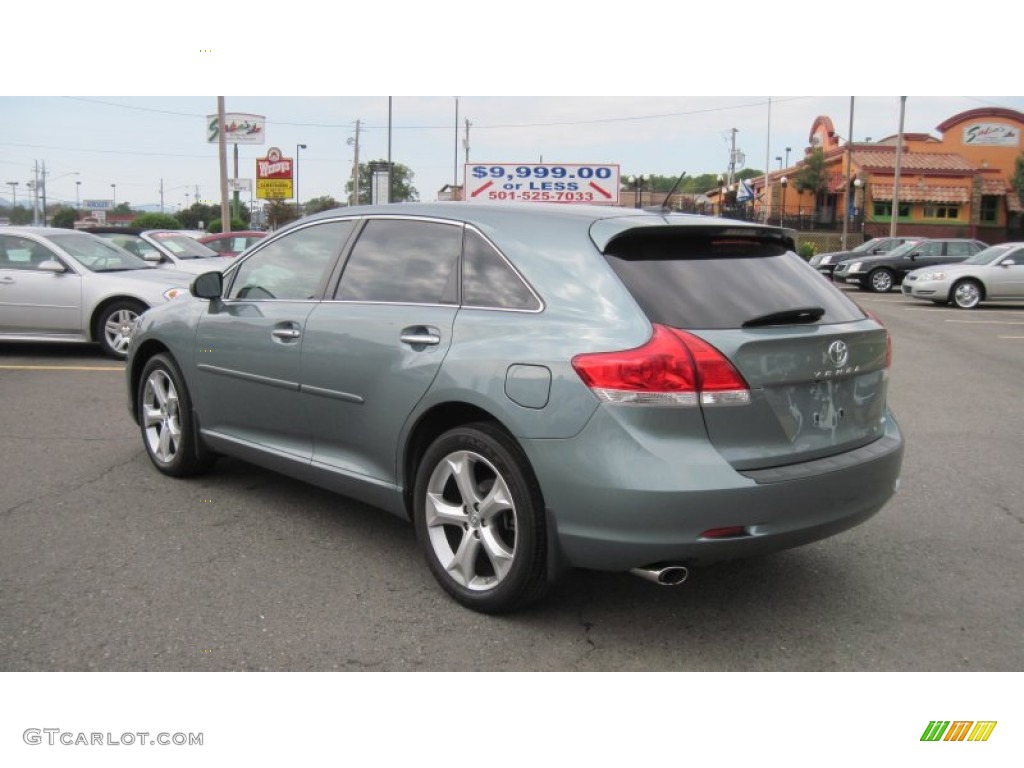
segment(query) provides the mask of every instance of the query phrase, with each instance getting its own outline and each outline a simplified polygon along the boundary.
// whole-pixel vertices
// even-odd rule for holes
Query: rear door
[[[881,437],[887,384],[887,332],[795,254],[776,243],[732,235],[643,232],[611,242],[605,256],[652,322],[692,332],[722,352],[743,376],[752,391],[750,404],[702,407],[706,430],[715,447],[738,469],[768,468],[833,455],[867,444]]]
[[[69,267],[62,274],[40,270],[42,262],[52,260],[67,265],[59,256],[41,243],[26,237],[11,235],[0,235],[0,333],[16,334],[81,334],[83,330],[82,305],[82,277]]]

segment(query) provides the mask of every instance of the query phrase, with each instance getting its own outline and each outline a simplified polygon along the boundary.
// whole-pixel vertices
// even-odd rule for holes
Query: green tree
[[[151,213],[145,213],[140,215],[132,221],[132,226],[147,229],[181,229],[181,222],[176,216],[164,213],[153,212]]]
[[[284,200],[272,200],[264,207],[264,211],[269,229],[275,230],[292,221],[297,220],[298,216],[295,205]]]
[[[796,175],[794,182],[798,192],[811,191],[816,195],[827,190],[828,175],[823,150],[819,147],[814,149],[806,158],[801,168]]]
[[[175,216],[181,223],[181,229],[199,230],[203,229],[212,221],[220,217],[221,212],[219,206],[208,205],[200,203],[193,203],[192,206],[185,210],[177,212]]]
[[[334,209],[343,205],[331,196],[327,195],[311,199],[303,204],[303,209],[306,215]]]
[[[51,224],[55,227],[69,229],[74,229],[74,225],[78,218],[78,211],[72,207],[62,206],[55,209],[51,215]]]
[[[1015,171],[1012,180],[1012,184],[1018,196],[1019,201],[1024,205],[1024,151],[1016,158],[1015,167]]]
[[[412,183],[414,176],[413,171],[405,165],[395,162],[392,166],[391,182],[392,192],[392,202],[414,202],[419,200],[419,195]],[[360,163],[359,168],[359,199],[356,204],[367,204],[371,202],[372,166],[387,166],[386,160],[376,160],[366,164]],[[345,188],[348,199],[351,199],[353,191],[353,183],[349,179]]]
[[[111,209],[111,213],[116,214],[129,214],[133,213],[130,203],[127,202],[117,203],[117,205]]]
[[[222,218],[216,218],[211,221],[207,227],[206,231],[211,234],[217,234],[222,232]],[[241,231],[246,229],[246,224],[241,218],[231,218],[231,231]]]

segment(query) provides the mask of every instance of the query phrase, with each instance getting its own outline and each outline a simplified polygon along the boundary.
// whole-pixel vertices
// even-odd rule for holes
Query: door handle
[[[274,329],[272,332],[272,336],[283,341],[289,341],[297,339],[301,336],[301,331],[293,328],[285,328],[281,329]]]
[[[16,281],[11,277],[7,276],[2,277],[4,278],[0,278],[0,284],[15,284]]]
[[[415,346],[434,346],[439,344],[441,340],[440,332],[437,328],[422,326],[414,326],[403,329],[400,337],[401,342]]]

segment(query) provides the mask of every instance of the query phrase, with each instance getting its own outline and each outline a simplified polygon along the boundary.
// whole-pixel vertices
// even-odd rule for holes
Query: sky
[[[775,157],[800,159],[816,116],[829,116],[841,137],[849,133],[850,94],[855,95],[853,138],[859,141],[897,133],[900,94],[908,94],[905,129],[937,135],[936,125],[963,110],[995,105],[1024,111],[1024,96],[992,95],[1015,92],[1012,25],[988,24],[984,46],[962,46],[959,27],[875,0],[859,2],[855,13],[824,17],[821,5],[800,0],[771,5],[735,2],[729,12],[653,0],[638,10],[619,7],[598,14],[590,4],[520,0],[498,19],[482,19],[477,4],[453,0],[408,6],[398,15],[387,9],[348,7],[328,18],[307,0],[279,6],[212,8],[195,0],[183,0],[158,18],[159,34],[86,36],[80,30],[91,21],[78,13],[48,27],[44,57],[34,36],[13,37],[6,52],[20,74],[0,89],[0,182],[16,182],[22,202],[36,163],[46,163],[48,201],[111,199],[137,206],[161,204],[170,212],[196,201],[219,203],[218,147],[206,141],[206,117],[216,112],[218,94],[224,94],[226,110],[266,116],[266,145],[239,145],[239,178],[254,178],[255,160],[273,146],[293,158],[299,143],[298,190],[303,201],[326,194],[341,200],[352,170],[356,121],[360,121],[360,161],[387,158],[388,117],[391,106],[391,159],[410,168],[421,201],[434,200],[443,185],[463,182],[465,123],[468,119],[470,163],[617,163],[622,176],[718,173],[727,169],[732,128],[749,168],[779,167]],[[140,16],[138,4],[111,0],[103,19]],[[34,21],[31,11],[17,8],[9,28]],[[887,27],[914,31],[895,44]],[[0,198],[9,202],[12,187],[1,185]]]
[[[732,128],[748,169],[779,168],[776,156],[795,164],[806,149],[811,126],[818,115],[829,116],[841,137],[849,132],[850,96],[793,95],[677,96],[391,96],[391,160],[409,166],[421,200],[432,201],[444,185],[463,181],[465,121],[469,120],[470,163],[618,163],[622,176],[655,174],[669,176],[724,172],[728,165]],[[139,206],[160,205],[162,184],[164,209],[173,212],[197,200],[219,205],[218,145],[206,141],[206,116],[217,113],[217,96],[106,96],[84,95],[3,96],[0,101],[4,127],[0,136],[0,182],[19,181],[15,191],[24,203],[35,163],[46,164],[48,202],[107,199]],[[326,194],[342,201],[352,169],[356,120],[360,121],[360,160],[387,158],[389,96],[225,96],[226,111],[260,114],[266,117],[266,145],[239,145],[239,177],[253,179],[257,157],[265,157],[271,145],[293,158],[299,143],[298,190],[303,201]],[[1024,111],[1024,96],[908,96],[905,120],[906,131],[938,134],[934,127],[958,112],[992,105]],[[898,131],[899,98],[895,96],[855,96],[853,136],[855,140],[880,139]],[[234,176],[233,159],[229,148],[228,176]],[[3,186],[0,193],[8,201],[12,188]]]

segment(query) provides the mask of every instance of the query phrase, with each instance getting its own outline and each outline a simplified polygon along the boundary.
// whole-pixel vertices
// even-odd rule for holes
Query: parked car
[[[235,257],[260,240],[266,237],[267,233],[259,231],[241,231],[208,235],[198,239],[199,242],[222,256]]]
[[[90,227],[82,230],[106,239],[136,255],[158,268],[179,270],[195,275],[214,269],[220,269],[226,266],[219,258],[219,254],[200,243],[193,237],[183,231],[175,230],[144,230],[139,228],[119,227]]]
[[[135,321],[147,308],[164,303],[188,291],[188,277],[168,271],[152,269],[141,259],[96,236],[76,231],[51,228],[5,227],[0,232],[0,341],[96,342],[109,356],[124,359]]]
[[[904,279],[902,290],[903,294],[915,298],[932,301],[937,304],[951,303],[960,309],[973,309],[984,301],[1009,301],[1024,300],[1024,242],[1010,242],[990,247],[979,252],[962,263],[939,267],[927,267],[910,272]]]
[[[128,406],[153,465],[168,476],[187,476],[208,469],[217,454],[229,455],[327,487],[412,520],[430,570],[447,593],[473,610],[511,611],[538,598],[566,566],[629,572],[662,584],[680,583],[694,565],[776,551],[826,537],[861,523],[883,507],[898,486],[903,450],[901,433],[886,404],[890,348],[886,329],[806,264],[782,229],[735,221],[602,207],[441,203],[337,209],[305,218],[263,240],[221,272],[197,276],[188,298],[143,314],[130,349],[126,375]]]
[[[905,275],[911,271],[923,267],[959,263],[986,247],[985,243],[977,240],[961,239],[922,239],[910,241],[884,254],[845,260],[836,265],[833,280],[857,285],[863,290],[884,293],[901,284]]]
[[[810,265],[814,267],[822,274],[831,279],[836,265],[841,261],[856,258],[862,255],[868,256],[886,253],[912,239],[907,237],[885,237],[883,238],[871,238],[853,249],[846,251],[828,252],[814,255],[809,261]]]

